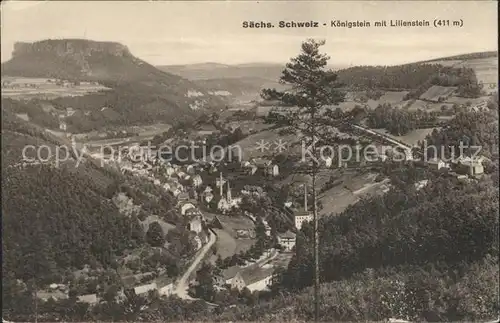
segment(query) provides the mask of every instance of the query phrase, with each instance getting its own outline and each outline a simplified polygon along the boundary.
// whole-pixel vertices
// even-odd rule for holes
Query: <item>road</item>
[[[179,298],[187,300],[196,300],[189,296],[187,292],[189,284],[189,279],[196,268],[204,258],[216,241],[216,235],[211,231],[209,231],[210,234],[208,243],[204,245],[195,258],[187,270],[177,282],[174,290],[174,294],[178,296]]]

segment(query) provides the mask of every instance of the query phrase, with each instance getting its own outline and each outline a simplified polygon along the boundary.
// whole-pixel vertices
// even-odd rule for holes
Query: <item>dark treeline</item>
[[[399,136],[404,135],[413,130],[419,128],[423,125],[427,128],[429,124],[436,123],[437,117],[435,113],[425,111],[421,110],[411,111],[394,108],[389,104],[383,104],[368,113],[367,122],[369,127],[374,128],[383,128],[390,132],[391,134]]]

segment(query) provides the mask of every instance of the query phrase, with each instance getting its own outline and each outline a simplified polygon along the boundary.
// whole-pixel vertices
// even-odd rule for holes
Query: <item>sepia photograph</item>
[[[1,2],[2,322],[378,322],[383,323],[460,322],[494,323],[500,320],[499,263],[499,115],[498,92],[498,2],[486,0],[466,1],[103,1],[9,0]]]

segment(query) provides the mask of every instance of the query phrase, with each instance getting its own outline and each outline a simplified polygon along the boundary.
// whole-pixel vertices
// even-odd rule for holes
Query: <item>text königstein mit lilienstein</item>
[[[346,20],[340,20],[331,20],[330,23],[324,23],[317,21],[309,20],[311,21],[280,21],[276,24],[265,21],[245,21],[241,24],[243,28],[276,28],[274,27],[283,28],[317,28],[322,27],[345,28],[355,28],[378,27],[426,27],[431,26],[430,21],[426,20],[383,20],[370,22],[365,20],[356,20],[352,21]]]

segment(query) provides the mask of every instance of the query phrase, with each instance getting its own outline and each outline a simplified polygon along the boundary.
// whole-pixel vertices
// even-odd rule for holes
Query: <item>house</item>
[[[202,232],[203,228],[202,224],[202,220],[201,216],[194,216],[188,223],[188,230],[191,231],[195,232],[197,234],[201,232]]]
[[[246,174],[249,175],[253,175],[257,172],[258,168],[258,167],[254,165],[249,165],[251,166],[247,167],[244,169]]]
[[[144,294],[149,292],[150,291],[157,290],[157,284],[155,283],[149,283],[151,284],[147,284],[135,287],[134,290],[135,294],[138,295]]]
[[[166,167],[165,172],[167,176],[171,176],[175,173],[175,169],[172,167]]]
[[[482,164],[482,159],[476,159],[466,158],[462,160],[461,160],[459,164],[458,170],[459,172],[468,174],[470,176],[480,175],[484,173],[484,167]]]
[[[194,165],[187,165],[185,168],[186,173],[192,175],[196,172],[195,171]]]
[[[427,165],[430,169],[437,170],[441,169],[442,168],[446,168],[447,166],[447,164],[443,161],[440,159],[434,158],[427,161]]]
[[[273,278],[274,268],[265,268],[253,265],[245,268],[241,268],[236,266],[228,268],[224,273],[224,277],[226,285],[233,289],[241,290],[247,287],[251,292],[256,291],[268,290]]]
[[[73,115],[74,115],[75,112],[73,108],[72,107],[68,107],[67,109],[66,107],[66,115],[69,117]]]
[[[200,237],[193,232],[193,236],[192,234],[191,239],[194,245],[195,245],[195,249],[198,250],[202,248],[203,244]]]
[[[427,180],[423,180],[418,182],[414,184],[417,191],[418,190],[419,190],[426,186],[428,184],[428,180],[426,179]]]
[[[179,179],[185,180],[189,175],[182,171],[178,171],[176,174]]]
[[[290,252],[294,248],[296,241],[296,234],[290,231],[285,232],[287,233],[278,234],[277,239],[278,237],[278,242],[283,248],[285,252]]]
[[[271,228],[269,224],[266,220],[262,220],[263,223],[265,228],[265,232],[266,236],[270,237],[271,235]]]
[[[216,179],[216,183],[215,183],[217,188],[221,188],[226,182],[226,180],[222,177],[222,173],[221,173],[219,178]]]
[[[160,295],[165,296],[170,296],[174,294],[175,290],[174,284],[172,283],[171,283],[167,285],[161,288],[160,287],[159,293]]]
[[[329,168],[332,167],[333,161],[332,157],[331,157],[327,156],[329,157],[324,157],[323,159],[325,166],[325,167]]]
[[[178,201],[188,201],[189,199],[189,194],[185,192],[180,193],[177,197]]]
[[[271,286],[273,281],[274,275],[274,268],[268,268],[258,267],[258,270],[253,271],[249,269],[243,271],[242,276],[243,280],[246,284],[246,288],[250,290],[250,292],[258,291],[269,290],[269,286]]]
[[[274,177],[279,175],[279,169],[278,165],[271,163],[265,167],[265,174],[268,176]]]
[[[252,174],[255,173],[257,169],[261,169],[266,176],[270,176],[274,177],[279,175],[279,166],[273,163],[269,160],[262,158],[255,158],[257,159],[252,159],[251,163],[254,167],[258,168],[254,170],[252,168]]]
[[[174,187],[170,189],[170,191],[174,197],[177,197],[183,192],[179,189],[181,188],[175,187]]]
[[[95,304],[98,302],[97,295],[95,294],[85,294],[87,295],[77,296],[77,301],[83,303],[91,304]]]
[[[65,131],[67,130],[67,124],[64,122],[60,122],[59,126],[60,130]]]
[[[181,215],[186,215],[186,212],[191,209],[196,209],[196,207],[195,203],[189,201],[189,199],[185,199],[187,200],[184,200],[178,204],[180,211]],[[179,199],[180,201],[180,196],[185,194],[187,193],[182,193],[180,194],[179,195]]]
[[[194,175],[191,180],[192,184],[194,187],[198,187],[202,185],[203,181],[201,176],[198,174],[196,175]]]
[[[304,222],[311,222],[313,219],[313,214],[311,211],[307,211],[307,209],[303,210],[300,210],[295,213],[294,216],[295,228],[296,226],[297,230],[300,230]]]
[[[206,193],[203,198],[204,200],[207,204],[211,202],[213,200],[214,196],[212,193]]]
[[[313,220],[313,214],[312,212],[308,210],[307,202],[308,200],[307,189],[307,185],[304,185],[304,208],[303,210],[299,210],[294,213],[294,220],[295,226],[297,230],[300,230],[304,222],[309,222]]]

